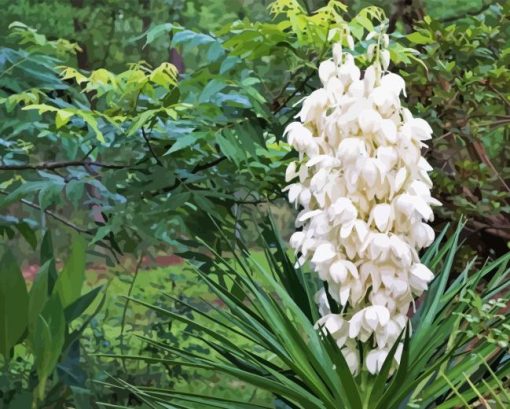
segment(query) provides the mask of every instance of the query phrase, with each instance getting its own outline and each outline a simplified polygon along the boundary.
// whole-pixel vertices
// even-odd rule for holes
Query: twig
[[[307,83],[315,74],[315,72],[311,72],[294,91],[286,98],[282,104],[278,106],[279,107],[272,112],[276,114],[281,111],[292,98],[300,92],[302,92]]]
[[[509,99],[498,90],[492,85],[489,85],[489,89],[493,91],[494,93],[498,95],[499,98],[509,107],[510,107],[510,103]]]
[[[97,147],[97,145],[93,145],[85,155],[84,154],[83,160],[89,159],[88,158],[94,151]]]
[[[157,191],[149,192],[147,194],[150,198],[161,194],[168,193],[185,183],[187,179],[176,178],[176,181],[172,185],[162,188]],[[195,174],[201,171],[208,169],[217,165],[228,158],[224,156],[220,156],[220,157],[210,162],[199,165],[197,165],[192,169],[191,174]]]
[[[479,231],[484,231],[494,236],[499,237],[507,241],[510,241],[510,232],[504,230],[509,230],[510,226],[506,226],[502,225],[492,226],[485,223],[479,222],[475,220],[469,222]]]
[[[141,132],[144,139],[148,147],[151,154],[155,159],[158,164],[159,165],[163,167],[163,165],[161,161],[157,156],[153,149],[149,139],[147,135],[146,134],[144,127],[142,125],[141,130]]]
[[[195,166],[192,171],[193,172],[190,172],[194,174],[207,169],[213,167],[217,165],[223,161],[227,159],[226,158],[225,156],[220,156],[220,157],[210,162],[200,165]]]

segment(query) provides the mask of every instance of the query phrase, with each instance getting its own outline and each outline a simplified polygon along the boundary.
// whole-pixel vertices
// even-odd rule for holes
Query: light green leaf
[[[420,32],[415,32],[408,35],[407,34],[407,39],[413,43],[423,45],[435,43],[433,39],[427,36],[426,36]]]
[[[57,129],[59,129],[68,123],[71,118],[74,114],[74,113],[64,110],[58,110],[55,117],[55,122]]]

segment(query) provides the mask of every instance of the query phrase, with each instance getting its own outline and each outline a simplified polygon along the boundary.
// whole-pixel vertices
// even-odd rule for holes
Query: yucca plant
[[[171,295],[167,295],[193,312],[194,318],[138,300],[133,300],[174,320],[190,324],[191,332],[211,353],[192,353],[178,346],[147,339],[164,357],[123,356],[124,359],[160,361],[166,364],[211,371],[234,377],[272,393],[278,408],[333,409],[448,408],[468,407],[507,408],[510,404],[508,385],[510,363],[508,351],[509,317],[499,313],[500,307],[508,304],[509,271],[507,267],[510,253],[477,269],[473,260],[460,273],[453,271],[455,257],[459,248],[460,226],[445,240],[447,227],[422,257],[422,261],[436,272],[436,278],[417,308],[409,327],[401,335],[404,345],[400,366],[392,374],[391,365],[396,346],[391,351],[378,375],[370,375],[366,370],[354,377],[332,337],[313,326],[319,315],[313,298],[319,284],[311,279],[311,275],[296,267],[272,224],[262,234],[267,264],[258,262],[253,253],[241,245],[230,249],[229,259],[209,248],[216,258],[215,267],[225,276],[221,280],[197,267],[196,274],[224,304],[222,308],[209,304],[202,310]],[[117,381],[110,386],[129,389],[152,408],[268,408],[276,406],[229,400],[215,396],[214,389],[206,395],[136,386]],[[253,348],[241,348],[231,340],[242,338]]]

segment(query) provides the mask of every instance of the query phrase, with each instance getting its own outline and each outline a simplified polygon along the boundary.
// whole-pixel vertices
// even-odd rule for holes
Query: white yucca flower
[[[387,65],[388,53],[383,50],[374,64],[366,69],[363,76],[352,55],[343,52],[338,44],[333,47],[333,59],[322,62],[318,71],[323,87],[314,91],[303,101],[298,122],[290,123],[285,132],[289,143],[299,154],[299,161],[290,164],[286,173],[286,181],[295,181],[287,187],[289,200],[301,210],[295,223],[299,230],[290,239],[291,246],[301,254],[300,263],[310,260],[320,279],[327,282],[330,295],[343,308],[340,314],[332,314],[324,289],[315,296],[322,316],[316,327],[325,327],[335,339],[353,373],[360,372],[358,340],[365,344],[364,368],[373,374],[378,373],[389,351],[407,324],[407,317],[414,298],[420,296],[433,278],[432,272],[419,261],[418,250],[431,244],[434,239],[434,230],[425,222],[433,220],[432,206],[441,204],[429,193],[432,186],[428,173],[432,168],[421,155],[421,149],[431,137],[432,130],[426,121],[413,117],[409,110],[401,106],[400,93],[405,94],[405,82],[399,75],[383,71]],[[395,358],[397,366],[403,345],[399,345]]]

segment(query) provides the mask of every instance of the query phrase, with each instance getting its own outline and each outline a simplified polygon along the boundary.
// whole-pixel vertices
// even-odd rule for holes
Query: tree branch
[[[129,168],[133,165],[127,164],[121,164],[105,163],[96,161],[84,160],[70,160],[72,161],[50,162],[42,162],[35,164],[9,165],[0,165],[0,171],[38,170],[52,170],[69,167],[91,166],[95,166],[110,169],[122,169]]]
[[[95,235],[92,232],[71,222],[65,218],[56,213],[52,212],[51,210],[45,209],[44,213],[65,225],[71,228],[79,233],[91,235]],[[23,204],[34,209],[41,211],[43,209],[38,205],[23,198],[19,200]],[[0,194],[8,196],[8,193],[0,190]]]

